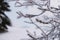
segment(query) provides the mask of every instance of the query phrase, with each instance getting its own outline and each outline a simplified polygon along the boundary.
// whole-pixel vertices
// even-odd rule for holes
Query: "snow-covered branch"
[[[60,18],[58,16],[60,16],[60,6],[58,6],[58,8],[52,7],[50,6],[50,0],[41,0],[41,1],[46,2],[45,4],[38,4],[35,1],[32,0],[32,1],[28,1],[26,0],[27,2],[26,2],[23,4],[24,6],[37,5],[39,10],[43,11],[40,14],[37,15],[34,15],[34,14],[26,14],[25,15],[23,13],[19,11],[19,12],[16,12],[19,16],[18,18],[24,17],[24,18],[28,18],[30,20],[30,22],[24,21],[25,23],[34,24],[38,29],[41,30],[42,33],[43,33],[42,37],[41,36],[39,40],[41,39],[42,40],[44,39],[44,40],[54,40],[57,37],[58,34],[60,34],[60,30],[59,29],[60,29],[59,25],[60,26]],[[38,22],[46,25],[47,24],[48,25],[49,24],[53,25],[51,26],[51,30],[49,30],[49,32],[45,33],[44,30],[39,26],[37,24],[35,24],[35,22],[33,22],[33,20],[31,18],[36,17],[41,15],[48,11],[48,12],[51,12],[55,16],[55,18],[53,18],[51,20],[48,21],[46,20],[48,22],[45,22],[45,21],[36,18],[35,20],[36,20],[36,22]],[[31,34],[28,30],[27,32],[29,37],[33,38],[33,40],[37,40],[38,38],[35,37],[34,35]],[[43,6],[46,6],[47,8],[45,8]],[[60,38],[60,36],[58,36],[58,38]],[[57,14],[57,16],[55,14]],[[41,38],[42,38],[42,39]]]

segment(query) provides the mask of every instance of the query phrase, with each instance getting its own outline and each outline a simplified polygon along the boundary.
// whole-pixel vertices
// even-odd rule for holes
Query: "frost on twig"
[[[27,32],[28,36],[32,38],[33,40],[37,40],[38,39],[34,36],[36,35],[31,34],[27,29]]]
[[[19,18],[23,17],[27,18],[31,18],[42,15],[44,12],[45,14],[45,10],[43,10],[40,14],[36,15],[30,14],[25,14],[25,15],[21,12],[20,11],[16,12],[19,16],[17,17]]]
[[[60,40],[60,11],[60,6],[57,7],[59,8],[51,7],[50,4],[50,0],[40,0],[44,2],[46,1],[46,4],[41,5],[43,4],[37,4],[35,1],[31,0],[33,1],[27,0],[26,1],[28,2],[23,3],[23,7],[24,6],[37,5],[39,10],[43,11],[41,13],[37,15],[31,14],[27,14],[23,15],[25,14],[20,11],[16,12],[19,16],[18,17],[18,18],[25,17],[23,18],[27,18],[31,21],[30,22],[26,21],[23,21],[26,23],[35,25],[42,33],[42,35],[41,33],[42,37],[36,37],[31,33],[27,30],[27,32],[28,36],[32,38],[34,40],[54,40],[57,38],[59,38],[59,39],[56,40],[59,40]],[[37,23],[38,22],[46,25],[47,23],[47,25],[50,24],[51,26],[51,30],[50,28],[46,28],[46,29],[50,29],[48,32],[44,32],[46,31],[42,29],[40,25],[39,27],[35,22],[32,22],[35,20],[30,19],[34,17],[40,16],[46,12],[50,12],[56,17],[51,19],[52,20],[47,21],[48,18],[43,17],[47,20],[46,21],[40,20],[40,17],[39,19],[37,18],[35,19]],[[43,6],[46,6],[46,8],[43,8]]]
[[[28,14],[24,15],[23,13],[19,11],[20,12],[15,12],[19,15],[18,18],[24,17],[27,18],[31,18],[37,16],[37,15]]]
[[[15,7],[19,7],[26,6],[32,6],[36,4],[37,3],[32,0],[24,0],[26,1],[22,3],[18,1],[16,1],[15,6]],[[18,5],[18,4],[19,4],[20,5]],[[16,5],[17,5],[17,6],[16,6]]]
[[[24,17],[27,18],[31,18],[37,16],[37,15],[28,14],[24,15],[23,13],[19,11],[20,12],[15,12],[19,15],[18,18]]]

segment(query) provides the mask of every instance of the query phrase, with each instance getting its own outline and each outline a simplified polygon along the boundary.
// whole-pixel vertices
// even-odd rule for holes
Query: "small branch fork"
[[[60,13],[60,8],[50,7],[50,0],[48,0],[46,4],[45,5],[46,7],[47,5],[47,9],[42,8],[42,6],[45,6],[43,5],[40,5],[35,2],[34,1],[35,5],[36,5],[40,7],[41,8],[37,8],[43,11],[39,14],[37,15],[28,14],[24,15],[23,13],[19,11],[20,12],[15,12],[20,16],[18,18],[24,17],[25,18],[29,18],[31,22],[24,21],[25,23],[34,24],[37,28],[41,30],[43,34],[43,37],[41,37],[42,39],[47,38],[44,40],[50,40],[48,39],[50,35],[52,37],[51,35],[53,34],[56,28],[60,28],[59,27],[60,22],[58,20],[52,19],[50,21],[46,22],[42,21],[43,20],[36,19],[36,21],[41,23],[44,24],[51,24],[52,26],[52,28],[49,33],[45,33],[43,30],[43,29],[33,22],[31,18],[42,15],[43,14],[47,11],[49,11],[53,13],[53,14],[57,13],[56,14]],[[32,38],[34,39],[32,40],[36,40],[38,39],[27,30],[28,36]],[[51,39],[54,40],[58,34],[54,34],[54,37]],[[55,26],[53,23],[55,22],[55,25],[57,23],[59,25]],[[54,9],[54,10],[53,11],[53,9]]]
[[[24,17],[27,18],[31,18],[42,15],[44,12],[45,14],[45,10],[44,10],[39,14],[38,15],[28,14],[24,15],[23,13],[19,11],[20,12],[15,12],[19,15],[18,18]]]
[[[46,10],[44,11],[49,11],[53,13],[60,13],[60,8],[50,7],[50,0],[47,0],[46,4],[42,5],[43,4],[38,4],[32,0],[31,3],[33,3],[35,5],[39,6],[38,10],[39,9],[43,11]],[[22,6],[27,6],[25,5],[24,5],[19,2],[16,2]],[[41,6],[47,6],[47,9],[45,9]],[[15,4],[16,6],[16,3]],[[59,5],[59,7],[60,7],[60,6]],[[53,9],[54,9],[54,10],[53,11]]]
[[[60,23],[54,20],[53,19],[48,22],[44,22],[40,20],[36,19],[36,21],[44,24],[52,24],[53,26],[53,27],[47,35],[43,30],[44,29],[40,29],[42,28],[40,27],[36,24],[33,22],[31,18],[29,18],[31,22],[25,22],[27,23],[34,24],[37,28],[41,30],[43,34],[43,38],[46,37],[47,39],[48,40],[48,37],[54,32],[57,27],[59,27],[59,25],[55,26],[55,25],[51,23],[54,22],[60,24]],[[53,39],[57,36],[55,36],[51,39]],[[57,35],[56,33],[55,35]],[[32,36],[32,35],[31,34],[31,36]]]

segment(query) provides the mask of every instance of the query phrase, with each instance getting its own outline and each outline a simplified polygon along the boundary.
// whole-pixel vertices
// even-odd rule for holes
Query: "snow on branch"
[[[34,36],[36,35],[31,34],[27,29],[27,32],[28,36],[35,40],[36,40],[38,39]]]
[[[26,14],[24,15],[21,11],[15,12],[19,15],[18,18],[24,17],[27,18],[31,18],[42,15],[44,12],[45,14],[45,10],[43,10],[40,14],[36,15],[30,14]]]
[[[41,1],[47,1],[46,4],[42,5],[42,4],[38,4],[35,1],[32,0],[31,2],[30,0],[26,0],[27,2],[24,3],[23,6],[37,5],[39,10],[43,11],[39,14],[38,15],[34,15],[34,14],[25,14],[25,15],[21,11],[16,12],[19,15],[18,18],[24,17],[24,18],[28,18],[30,20],[30,22],[24,21],[26,23],[32,24],[35,25],[39,30],[42,31],[43,35],[42,37],[38,37],[41,38],[39,40],[41,39],[41,40],[55,40],[55,38],[57,38],[58,37],[60,39],[60,36],[59,35],[60,35],[60,18],[58,17],[57,16],[60,16],[60,6],[58,6],[58,8],[52,7],[50,6],[50,0],[41,0]],[[46,20],[48,22],[45,22],[45,21],[36,18],[36,21],[43,24],[51,24],[52,26],[51,26],[51,30],[50,29],[48,33],[45,33],[45,31],[41,27],[36,24],[35,24],[35,22],[33,22],[33,20],[30,18],[36,17],[41,15],[48,11],[51,12],[56,17],[51,19],[51,20],[48,21]],[[33,40],[37,40],[38,38],[35,37],[32,33],[29,32],[27,29],[27,33],[29,37],[31,37]],[[47,6],[47,8],[43,8],[43,6]],[[55,14],[59,14],[57,16]],[[56,18],[57,17],[57,18]],[[47,28],[46,28],[47,29]],[[48,28],[49,29],[49,28]]]

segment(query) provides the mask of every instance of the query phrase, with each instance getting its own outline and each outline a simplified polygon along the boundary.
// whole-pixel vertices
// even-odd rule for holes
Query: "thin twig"
[[[43,32],[43,33],[46,37],[46,34],[38,25],[33,22],[31,18],[29,18],[32,23],[39,29]]]

